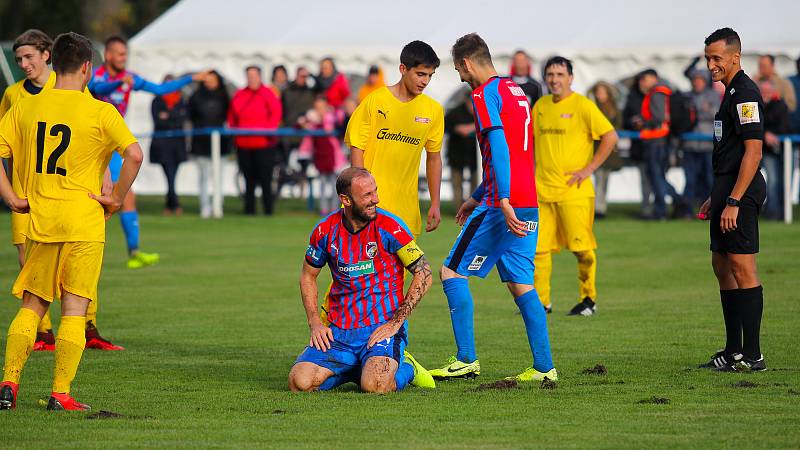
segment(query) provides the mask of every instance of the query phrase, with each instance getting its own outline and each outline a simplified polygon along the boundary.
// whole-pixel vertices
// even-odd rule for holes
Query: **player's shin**
[[[742,320],[739,311],[738,289],[720,290],[720,296],[726,332],[726,338],[725,353],[731,355],[741,353],[742,349]]]
[[[134,210],[135,211],[124,211],[119,214],[120,220],[126,240],[128,250],[129,254],[139,249],[139,229],[138,212]]]
[[[477,359],[475,347],[473,316],[473,301],[467,279],[455,277],[443,281],[443,288],[449,305],[453,330],[457,347],[458,348],[457,359],[463,362],[470,363]]]
[[[577,260],[579,287],[579,299],[582,300],[588,297],[594,301],[597,301],[596,284],[596,276],[597,260],[595,250],[589,250],[575,253]]]
[[[76,374],[82,355],[85,345],[85,328],[86,320],[85,316],[63,316],[61,320],[56,341],[55,358],[55,367],[52,392],[61,393],[70,393],[70,385]]]
[[[534,284],[539,295],[540,301],[543,306],[548,307],[551,305],[550,292],[551,290],[550,283],[552,272],[552,254],[549,252],[536,252],[534,262],[535,267],[534,276]]]
[[[40,319],[37,313],[30,309],[25,308],[21,308],[9,327],[6,348],[4,372],[3,381],[10,381],[19,385],[20,376],[25,364],[31,353],[35,340],[37,327]]]
[[[752,288],[739,290],[738,294],[740,298],[739,302],[740,314],[743,332],[743,355],[747,358],[753,360],[757,360],[761,358],[760,340],[760,327],[763,311],[763,290],[761,286]]]
[[[545,373],[549,371],[554,367],[551,353],[545,312],[541,305],[536,289],[534,289],[514,299],[520,311],[525,324],[526,332],[533,358],[533,368],[540,372]]]

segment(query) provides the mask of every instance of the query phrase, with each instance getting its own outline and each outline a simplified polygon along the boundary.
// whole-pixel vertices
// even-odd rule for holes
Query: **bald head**
[[[350,167],[341,172],[337,179],[336,188],[337,195],[351,195],[351,189],[354,180],[363,177],[373,178],[371,174],[367,169],[356,167]]]

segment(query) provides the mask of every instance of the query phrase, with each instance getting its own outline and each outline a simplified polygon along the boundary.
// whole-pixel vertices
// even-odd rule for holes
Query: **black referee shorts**
[[[740,254],[754,254],[759,252],[759,241],[758,216],[766,199],[766,184],[762,174],[758,171],[742,198],[737,219],[737,228],[731,232],[723,233],[720,227],[721,215],[726,205],[726,201],[736,182],[738,174],[722,175],[715,175],[711,195],[710,250],[714,252]]]

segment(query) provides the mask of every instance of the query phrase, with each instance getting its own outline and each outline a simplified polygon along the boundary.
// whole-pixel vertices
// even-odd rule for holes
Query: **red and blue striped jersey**
[[[535,180],[533,129],[531,118],[531,109],[524,91],[509,78],[493,77],[472,92],[475,115],[476,129],[482,157],[483,180],[480,187],[473,195],[474,199],[490,207],[499,207],[501,198],[508,198],[511,205],[516,208],[538,207]]]
[[[399,217],[379,208],[377,218],[356,233],[352,233],[344,227],[344,210],[339,210],[325,217],[312,231],[305,258],[309,265],[320,268],[327,264],[331,271],[333,282],[327,299],[328,307],[328,319],[331,324],[342,329],[362,328],[383,323],[389,320],[395,311],[404,300],[404,268],[419,259],[423,253],[417,246],[411,232]]]

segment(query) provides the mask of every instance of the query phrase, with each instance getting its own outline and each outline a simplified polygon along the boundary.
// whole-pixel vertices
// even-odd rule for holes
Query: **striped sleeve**
[[[502,100],[498,91],[499,81],[496,79],[481,89],[474,92],[473,97],[474,108],[478,122],[479,129],[480,133],[485,134],[492,130],[504,128],[500,116],[500,112],[502,108]]]

